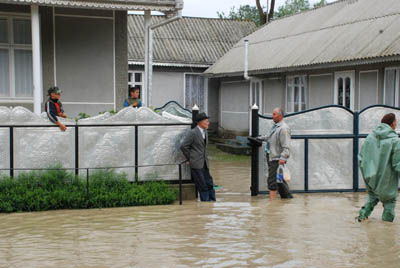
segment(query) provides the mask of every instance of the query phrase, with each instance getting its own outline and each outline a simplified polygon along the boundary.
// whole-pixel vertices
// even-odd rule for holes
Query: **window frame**
[[[31,25],[31,20],[29,14],[9,14],[0,12],[0,18],[6,19],[8,24],[8,43],[0,43],[0,49],[4,49],[8,50],[9,64],[9,96],[1,96],[0,99],[2,101],[24,101],[33,102],[33,84],[32,87],[32,96],[26,96],[20,97],[16,96],[15,79],[15,50],[27,50],[32,52],[32,44],[14,44],[14,30],[13,19],[21,19],[28,20]]]
[[[143,101],[144,87],[144,73],[145,72],[141,71],[128,70],[128,88],[127,95],[125,96],[129,96],[129,88],[131,87],[140,86],[140,97]],[[141,82],[136,82],[135,78],[135,74],[140,74],[141,76]],[[129,79],[129,75],[132,74],[133,80],[133,82],[130,82]]]
[[[395,107],[399,107],[400,105],[399,99],[400,95],[400,66],[396,66],[392,67],[388,67],[384,68],[384,82],[383,99],[383,103],[384,105],[388,105],[386,102],[386,93],[387,89],[386,80],[386,71],[389,70],[395,70],[395,74],[397,79],[396,82],[394,92],[394,98],[395,100],[394,105]]]
[[[345,78],[348,77],[350,78],[350,105],[349,109],[353,111],[355,110],[355,73],[356,72],[354,70],[346,71],[335,72],[334,77],[334,104],[339,106],[338,101],[338,93],[339,93],[337,89],[338,85],[337,80],[341,77],[345,82]],[[346,107],[345,105],[341,105],[341,106]],[[344,94],[342,95],[345,95],[345,91]]]
[[[307,94],[308,86],[307,75],[305,74],[300,74],[298,75],[294,75],[286,76],[286,92],[285,109],[287,113],[292,113],[307,110],[308,104]],[[294,99],[295,93],[294,87],[298,85],[299,93],[299,101],[298,105],[299,109],[298,111],[295,111],[295,103]],[[291,107],[289,107],[289,97],[288,90],[290,85],[293,89],[292,94],[291,98],[292,97],[293,101]],[[304,86],[304,103],[305,107],[306,108],[302,109],[301,101],[302,99],[302,94],[301,87]],[[299,78],[299,82],[303,76],[304,80],[304,84],[301,83],[297,84],[294,83],[295,78]],[[293,80],[293,83],[288,81],[290,81]]]

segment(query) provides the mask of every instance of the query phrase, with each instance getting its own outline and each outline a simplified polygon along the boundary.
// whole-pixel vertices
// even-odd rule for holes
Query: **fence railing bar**
[[[10,160],[10,177],[13,177],[14,175],[14,128],[12,127],[11,126],[9,130],[10,142],[9,146],[10,156],[9,162]]]
[[[305,192],[308,192],[309,188],[309,178],[308,169],[309,159],[308,155],[309,151],[309,145],[308,138],[305,138],[304,147],[304,188]]]
[[[191,126],[191,123],[140,123],[138,124],[81,124],[78,125],[74,124],[67,124],[64,126],[69,127],[77,127],[75,126],[84,127],[124,127],[145,126],[161,126],[159,127],[168,126]],[[50,128],[55,127],[59,128],[58,127],[60,126],[54,124],[52,125],[0,125],[0,128],[8,128],[12,127],[17,128],[31,128],[36,127],[41,128],[45,128],[49,127]]]

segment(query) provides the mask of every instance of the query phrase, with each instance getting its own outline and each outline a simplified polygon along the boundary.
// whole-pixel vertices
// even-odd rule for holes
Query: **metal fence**
[[[356,192],[364,189],[364,184],[361,178],[358,163],[358,157],[359,149],[367,135],[377,126],[385,113],[394,112],[400,119],[400,108],[381,105],[370,106],[358,112],[352,111],[342,106],[330,105],[286,115],[285,120],[292,130],[292,140],[291,157],[288,162],[288,166],[292,174],[291,188],[296,192],[342,192],[351,191]],[[253,143],[252,153],[251,194],[256,195],[267,191],[266,187],[267,167],[265,158],[264,145],[260,147]],[[268,134],[268,130],[272,125],[272,117],[258,114],[258,108],[252,110],[252,137]]]

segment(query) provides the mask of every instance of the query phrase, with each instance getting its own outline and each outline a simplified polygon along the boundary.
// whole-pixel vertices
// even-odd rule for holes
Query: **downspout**
[[[248,41],[246,38],[244,41],[244,51],[245,49],[244,54],[244,78],[245,80],[249,80],[253,77],[248,76]]]
[[[182,10],[178,9],[175,16],[172,17],[154,25],[149,25],[151,24],[146,25],[146,29],[145,50],[146,48],[145,55],[145,89],[147,93],[146,107],[150,107],[152,104],[152,63],[153,65],[152,56],[153,51],[152,44],[153,43],[152,36],[152,31],[157,28],[173,22],[181,18],[182,16]]]

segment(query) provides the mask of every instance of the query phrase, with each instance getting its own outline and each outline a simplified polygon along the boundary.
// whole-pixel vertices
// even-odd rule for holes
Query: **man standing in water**
[[[368,194],[366,204],[360,209],[359,216],[355,218],[360,222],[368,218],[380,200],[383,204],[384,210],[382,216],[383,221],[393,222],[395,214],[395,208],[398,192],[398,172],[400,172],[400,139],[395,131],[396,127],[396,119],[395,114],[389,113],[384,116],[379,124],[372,133],[368,135],[362,147],[359,157],[360,168],[362,173]]]
[[[269,196],[271,201],[275,199],[279,190],[280,198],[292,198],[287,182],[283,180],[282,183],[277,183],[276,177],[277,173],[278,166],[286,164],[287,160],[290,155],[290,151],[291,135],[289,126],[283,122],[284,114],[284,110],[280,108],[276,108],[273,110],[272,117],[274,124],[270,130],[269,135],[261,137],[265,140],[266,138],[267,142],[265,149],[268,165],[268,178],[267,180],[269,192]]]
[[[199,113],[196,118],[197,126],[190,130],[188,134],[185,138],[181,146],[181,150],[188,161],[188,164],[190,164],[192,178],[199,192],[201,201],[216,201],[213,179],[210,174],[209,170],[209,166],[207,150],[208,139],[207,130],[209,126],[209,122],[208,117],[205,113]]]

